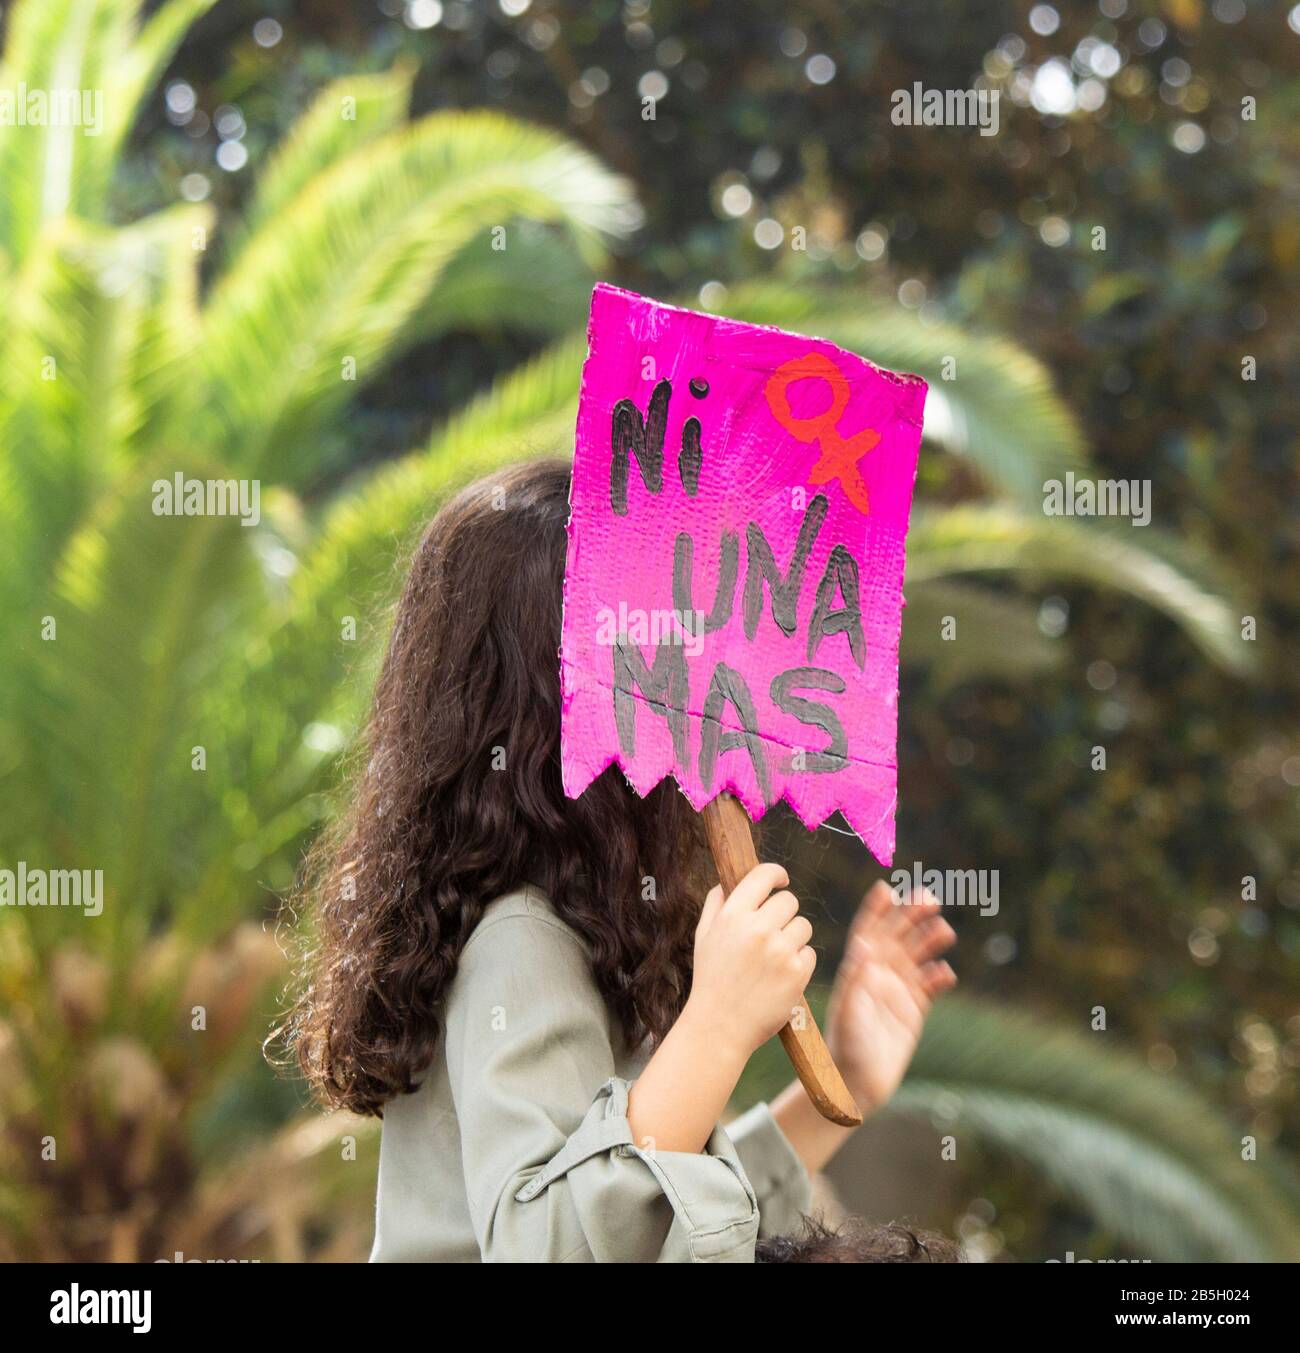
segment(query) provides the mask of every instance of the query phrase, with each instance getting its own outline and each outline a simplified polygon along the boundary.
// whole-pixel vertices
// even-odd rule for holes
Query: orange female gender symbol
[[[879,443],[880,433],[868,428],[845,439],[835,427],[848,404],[850,393],[847,378],[827,356],[817,352],[810,352],[783,363],[771,376],[764,389],[770,410],[779,423],[799,441],[806,443],[818,442],[822,455],[809,474],[809,483],[819,485],[838,479],[846,495],[856,508],[865,515],[870,512],[868,492],[856,462]],[[831,406],[814,418],[798,418],[791,413],[787,387],[803,379],[823,379],[831,386]]]

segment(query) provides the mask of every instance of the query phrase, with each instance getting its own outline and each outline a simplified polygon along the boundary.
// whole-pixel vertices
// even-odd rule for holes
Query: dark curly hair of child
[[[757,1243],[755,1258],[758,1263],[957,1263],[963,1261],[960,1246],[937,1233],[913,1230],[908,1226],[894,1222],[875,1226],[859,1219],[851,1219],[834,1227],[815,1217],[806,1217],[802,1229],[793,1235],[762,1239]]]

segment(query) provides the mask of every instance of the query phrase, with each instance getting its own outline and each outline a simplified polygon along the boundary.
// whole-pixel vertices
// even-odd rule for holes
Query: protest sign
[[[561,645],[563,780],[571,798],[615,761],[640,795],[671,774],[697,811],[737,799],[754,821],[783,797],[810,830],[838,809],[880,862],[890,864],[894,846],[898,669],[904,551],[927,386],[917,377],[893,375],[827,342],[664,305],[602,285],[593,294],[577,427]],[[737,870],[754,852],[736,837],[736,817],[727,815]],[[729,809],[712,809],[715,856],[725,848],[716,836]]]

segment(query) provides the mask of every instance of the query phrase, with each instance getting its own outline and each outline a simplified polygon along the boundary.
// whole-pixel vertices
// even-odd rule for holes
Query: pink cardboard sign
[[[894,847],[898,670],[905,544],[927,386],[919,377],[893,375],[827,342],[667,306],[603,284],[593,294],[577,424],[561,646],[563,782],[573,798],[614,761],[642,796],[670,773],[697,811],[725,789],[736,794],[754,821],[783,796],[810,830],[838,809],[880,862],[890,864]]]

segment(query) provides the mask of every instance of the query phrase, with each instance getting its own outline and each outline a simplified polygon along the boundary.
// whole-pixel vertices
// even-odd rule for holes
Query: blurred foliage
[[[984,1145],[962,1158],[964,1210],[928,1220],[1025,1259],[1110,1238],[1159,1255],[1295,1253],[1299,1066],[1296,672],[1281,656],[1300,609],[1293,407],[1284,324],[1297,255],[1296,103],[1283,6],[1105,1],[1028,24],[1029,4],[622,4],[168,0],[134,39],[130,2],[30,0],[7,7],[5,86],[72,68],[108,87],[112,135],[59,139],[0,128],[0,285],[8,318],[0,374],[0,570],[7,595],[0,728],[4,860],[104,869],[109,898],[101,918],[10,910],[0,917],[0,1248],[12,1257],[360,1256],[369,1237],[374,1126],[304,1118],[255,1055],[284,966],[267,929],[357,718],[404,542],[455,482],[570,438],[587,293],[596,274],[652,294],[817,333],[932,380],[904,641],[898,863],[1000,871],[999,916],[957,915],[966,1000],[937,1015],[897,1109],[968,1127]],[[828,830],[811,839],[780,819],[771,828],[806,896],[822,898],[828,951],[864,883],[862,847]],[[1040,514],[1044,478],[1087,469],[1154,482],[1154,526],[1097,528]],[[153,517],[148,485],[175,472],[257,476],[263,523]],[[1003,91],[1000,134],[890,124],[893,88],[968,87],[977,74]],[[935,641],[942,616],[957,616],[961,643]],[[1236,1138],[1256,1137],[1261,1161],[1243,1165]],[[1241,642],[1244,614],[1259,618],[1261,639]],[[346,136],[333,109],[356,99]]]
[[[62,126],[9,127],[0,146],[6,188],[0,222],[0,267],[6,323],[0,392],[4,493],[0,506],[4,592],[0,767],[6,802],[0,852],[14,866],[103,871],[103,915],[6,907],[0,939],[3,1028],[1,1250],[10,1257],[145,1258],[195,1246],[208,1255],[263,1239],[279,1255],[302,1251],[299,1211],[323,1204],[304,1175],[262,1186],[242,1151],[272,1166],[296,1140],[286,1103],[263,1105],[270,1074],[256,1063],[270,983],[284,980],[280,948],[255,919],[271,912],[266,880],[287,881],[335,742],[330,724],[292,721],[280,688],[259,708],[244,700],[278,630],[297,623],[300,594],[285,583],[311,534],[297,488],[320,481],[337,449],[326,434],[354,387],[392,352],[440,326],[437,293],[444,275],[469,277],[464,255],[486,245],[486,222],[528,220],[548,259],[571,253],[570,272],[602,260],[605,240],[634,223],[630,186],[564,137],[493,112],[439,112],[408,122],[409,68],[346,88],[327,85],[284,142],[201,287],[198,266],[212,242],[212,208],[183,202],[116,226],[107,199],[117,151],[108,126],[96,137]],[[57,79],[104,92],[104,106],[127,121],[203,2],[170,0],[137,30],[130,0],[32,0],[9,11],[2,86],[37,89]],[[256,480],[262,492],[260,521],[155,514],[155,481],[175,476]],[[297,692],[317,714],[328,713],[338,674],[319,654],[340,647],[344,625],[332,615],[312,648],[315,681]],[[501,322],[490,300],[454,311],[458,322]]]
[[[1300,1251],[1300,1181],[1284,1163],[1244,1158],[1232,1126],[1204,1100],[1172,1079],[1158,1076],[1141,1060],[1063,1025],[959,994],[941,1000],[930,1014],[922,1040],[903,1086],[883,1113],[926,1118],[935,1134],[935,1156],[962,1162],[973,1147],[982,1166],[1021,1176],[1026,1161],[1064,1198],[1080,1206],[1091,1219],[1094,1237],[1110,1242],[1099,1254],[1112,1258],[1117,1247],[1134,1256],[1163,1260],[1260,1261]],[[744,1092],[755,1098],[771,1097],[790,1077],[778,1048],[764,1049],[747,1070]],[[832,1175],[841,1186],[853,1184],[838,1165]]]

